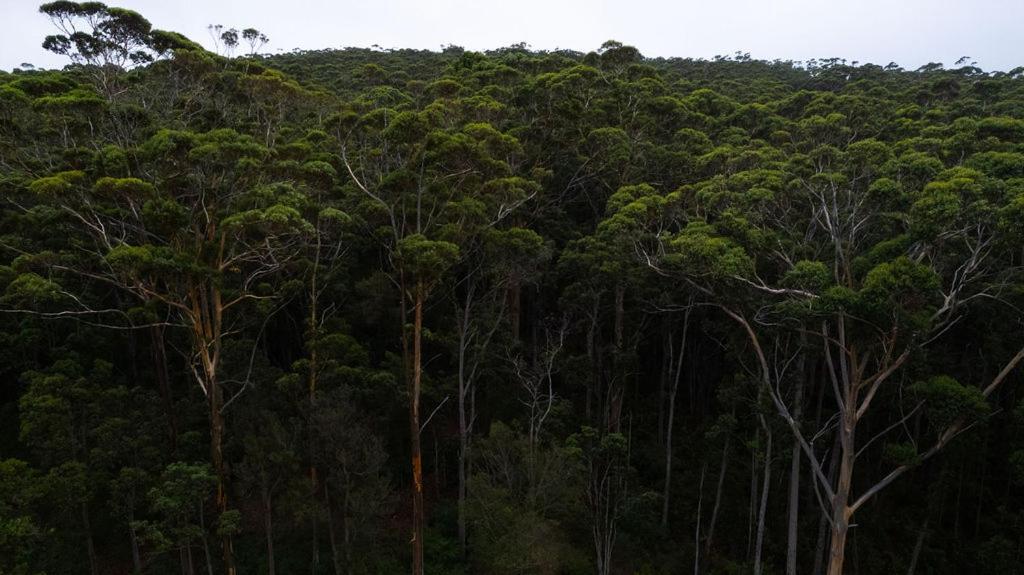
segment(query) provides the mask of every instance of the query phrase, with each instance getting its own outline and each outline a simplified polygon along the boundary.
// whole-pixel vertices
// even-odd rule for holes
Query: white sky
[[[538,49],[569,48],[588,52],[610,38],[635,46],[646,56],[710,57],[743,51],[755,58],[801,60],[836,57],[885,65],[892,60],[909,70],[935,60],[949,65],[965,54],[985,70],[1008,70],[1024,64],[1024,0],[479,0],[108,0],[108,4],[134,9],[149,19],[156,28],[175,30],[209,46],[208,24],[217,23],[236,28],[255,27],[272,39],[265,51],[377,45],[387,48],[424,48],[436,50],[449,43],[480,51],[525,42]],[[60,67],[64,59],[43,51],[39,44],[52,30],[47,18],[38,12],[39,0],[0,0],[0,69],[9,70],[25,61],[37,66]]]

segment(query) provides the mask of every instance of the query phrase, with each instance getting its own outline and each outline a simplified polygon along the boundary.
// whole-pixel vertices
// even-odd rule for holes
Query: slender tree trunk
[[[927,517],[917,537],[908,568],[907,575],[914,575],[916,568],[923,546],[926,537],[928,532],[929,520]]]
[[[829,519],[830,515],[823,511],[819,519],[818,533],[815,551],[815,561],[812,575],[821,575],[826,561],[826,547],[828,543],[829,531]],[[829,466],[828,479],[830,484],[834,485],[839,466],[839,462],[841,458],[841,450],[840,450],[841,438],[837,433],[832,450]]]
[[[758,507],[758,484],[759,470],[756,449],[752,449],[750,454],[751,458],[750,488],[747,526],[748,530],[747,537],[747,546],[746,559],[751,562],[752,558],[755,536],[757,511]],[[755,438],[754,445],[760,444],[760,433],[761,429],[759,426],[755,432]]]
[[[465,557],[467,552],[466,502],[467,492],[467,474],[466,470],[469,445],[469,424],[466,407],[468,391],[466,377],[466,349],[468,345],[470,308],[473,289],[472,282],[469,282],[459,324],[458,383],[458,408],[459,430],[457,524],[458,535],[461,553]],[[519,335],[515,332],[514,337]]]
[[[213,569],[212,556],[210,550],[206,527],[205,529],[204,511],[201,505],[200,510],[200,528],[202,545],[206,561],[207,573],[209,575],[213,575]]]
[[[797,558],[799,527],[800,468],[801,448],[798,438],[794,437],[791,453],[791,462],[789,486],[787,549],[786,575],[797,575]],[[804,380],[806,376],[805,355],[801,348],[798,364],[793,415],[797,422],[801,421],[803,406],[803,394]],[[801,342],[803,348],[804,339],[802,335]]]
[[[729,452],[731,437],[727,435],[724,443],[721,462],[717,481],[715,498],[705,540],[704,549],[704,560],[701,564],[701,573],[703,573],[713,545],[715,529],[720,508],[725,478],[729,461]]]
[[[332,561],[335,575],[342,575],[343,571],[341,565],[341,560],[338,548],[335,528],[333,514],[333,509],[330,498],[328,481],[323,483],[324,494],[327,516],[329,541],[332,554]]]
[[[91,575],[98,575],[99,571],[98,560],[91,528],[90,516],[87,504],[83,502],[80,507],[84,530],[86,537],[86,542],[90,571]]]
[[[183,575],[194,575],[194,567],[190,545],[187,545],[179,548],[179,559],[181,570]]]
[[[835,496],[832,503],[832,523],[828,570],[828,575],[843,575],[843,571],[845,559],[845,548],[849,525],[849,521],[852,514],[849,504],[849,500],[854,466],[854,453],[853,437],[855,426],[855,414],[849,409],[843,415],[843,420],[840,431],[841,435],[841,458],[838,479],[836,485]]]
[[[342,508],[343,512],[342,521],[343,543],[345,567],[345,571],[346,575],[352,575],[353,571],[352,552],[352,547],[351,520],[348,512],[349,506],[349,495],[347,489],[344,494]]]
[[[218,514],[222,515],[228,511],[228,490],[229,480],[223,453],[223,446],[225,426],[224,418],[221,412],[223,403],[222,390],[214,377],[210,377],[209,382],[209,394],[211,437],[211,457],[217,481],[216,500]],[[225,572],[229,575],[236,575],[232,538],[230,533],[224,533],[221,537],[223,559]]]
[[[168,424],[168,434],[172,454],[177,453],[178,426],[176,412],[170,386],[170,382],[166,352],[166,344],[162,327],[153,325],[150,329],[151,345],[151,354],[160,394]]]
[[[754,560],[754,575],[761,575],[762,571],[762,556],[767,508],[769,497],[771,473],[771,465],[773,446],[773,434],[763,415],[760,418],[766,437],[766,447],[764,457],[764,462],[763,481],[761,491],[761,498],[758,516]]]
[[[667,530],[668,525],[673,453],[673,439],[675,408],[678,389],[681,376],[686,345],[689,323],[690,310],[686,310],[684,318],[683,330],[673,375],[672,387],[669,392],[668,405],[668,411],[665,440],[665,470],[661,524],[662,530]]]
[[[694,575],[699,575],[701,562],[700,545],[702,519],[703,497],[703,489],[707,468],[706,461],[701,472],[698,490],[698,502],[695,526],[694,547]]]
[[[413,483],[413,523],[412,546],[413,562],[412,569],[413,575],[423,575],[424,571],[423,543],[424,511],[422,471],[422,457],[420,441],[420,420],[419,405],[421,386],[422,357],[421,342],[425,288],[421,280],[416,285],[415,298],[413,343],[413,362],[412,385],[410,400],[410,420],[411,452]]]
[[[129,515],[129,524],[128,522],[130,540],[132,557],[133,571],[133,575],[141,575],[142,571],[141,553],[139,548],[138,535],[133,525],[134,521],[134,517],[133,513]]]
[[[268,575],[275,575],[276,570],[275,563],[274,547],[273,524],[273,514],[272,497],[268,489],[264,486],[263,490],[264,510],[264,522],[267,552],[268,562]]]

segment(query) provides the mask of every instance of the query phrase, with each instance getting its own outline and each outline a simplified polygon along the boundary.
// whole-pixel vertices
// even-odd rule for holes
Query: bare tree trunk
[[[845,547],[849,526],[849,522],[852,512],[849,506],[849,499],[852,482],[855,455],[853,442],[854,426],[854,413],[844,413],[840,429],[841,439],[841,458],[838,478],[834,498],[832,504],[832,523],[828,570],[828,575],[843,575],[843,571],[845,559]]]
[[[662,530],[667,530],[668,525],[673,453],[673,434],[676,399],[683,366],[689,325],[690,310],[688,308],[684,316],[683,330],[677,358],[674,368],[672,386],[669,392],[668,411],[665,440],[665,472],[661,524]]]
[[[695,524],[694,549],[694,575],[699,575],[701,562],[700,545],[702,518],[703,496],[703,488],[707,467],[706,461],[702,468],[699,484],[698,493],[698,500],[696,520]]]
[[[91,527],[90,517],[87,504],[83,502],[80,508],[86,540],[87,551],[91,575],[98,575],[99,571],[98,560],[95,548]]]
[[[421,342],[425,289],[421,280],[416,286],[414,316],[412,386],[410,400],[410,425],[413,486],[413,523],[412,546],[413,562],[412,569],[413,575],[423,575],[424,571],[423,543],[424,511],[422,473],[422,458],[420,442],[420,421],[419,406],[422,364]]]
[[[469,423],[467,419],[466,401],[468,392],[466,377],[466,350],[468,343],[470,305],[473,289],[468,286],[459,326],[458,383],[459,450],[458,457],[458,481],[457,526],[461,554],[465,557],[467,552],[466,501],[467,493],[467,464],[469,444]]]
[[[812,575],[821,575],[825,564],[826,548],[828,541],[829,532],[828,528],[829,524],[829,515],[823,510],[819,519],[819,523],[815,554],[815,561]],[[828,478],[830,484],[834,484],[836,475],[838,473],[839,463],[841,457],[840,446],[841,437],[837,434],[832,450],[829,467]]]
[[[343,511],[342,523],[345,570],[346,575],[352,575],[353,571],[352,552],[352,537],[351,533],[350,516],[348,512],[349,506],[349,494],[347,488],[344,494],[342,507]]]
[[[794,437],[791,453],[791,462],[789,486],[788,519],[786,575],[797,575],[797,558],[799,527],[798,522],[799,518],[800,476],[800,469],[801,447],[798,438]],[[799,422],[802,416],[803,404],[803,390],[806,374],[805,355],[803,349],[801,349],[798,363],[793,416]],[[803,347],[805,337],[801,336],[801,348]]]
[[[128,522],[133,568],[133,575],[140,575],[142,572],[142,568],[141,555],[139,545],[138,536],[134,526],[133,527],[134,519],[133,514],[129,514],[129,524]]]
[[[183,575],[194,575],[194,565],[190,545],[187,545],[179,548],[179,558],[181,570]]]
[[[222,390],[216,379],[211,376],[208,382],[210,413],[211,437],[211,457],[217,481],[216,502],[218,514],[222,515],[228,511],[228,490],[229,480],[223,453],[224,430],[225,426],[223,415],[221,411],[223,403]],[[227,575],[236,575],[236,568],[234,562],[234,558],[232,538],[230,533],[224,532],[221,537],[224,568]]]
[[[172,454],[177,452],[178,425],[174,403],[170,388],[170,382],[166,352],[166,344],[164,339],[163,328],[158,326],[150,327],[151,344],[151,352],[154,369],[156,373],[159,391],[164,408],[164,412],[168,422],[168,432],[171,450]]]
[[[770,489],[771,469],[773,445],[773,434],[763,415],[759,416],[766,436],[766,447],[764,457],[764,466],[763,479],[757,525],[754,559],[754,575],[762,575],[762,559],[763,543],[765,532],[765,522]]]
[[[756,449],[752,449],[751,454],[750,492],[749,499],[747,528],[748,526],[746,560],[751,561],[754,544],[756,519],[758,506],[758,479],[759,475]],[[760,442],[760,426],[755,430],[755,445]]]
[[[333,514],[333,509],[330,498],[328,482],[323,483],[325,503],[327,514],[328,531],[329,539],[332,555],[332,562],[334,569],[335,575],[342,575],[343,571],[341,567],[341,561],[337,543]]]
[[[917,537],[908,568],[907,575],[914,575],[916,568],[928,530],[929,520],[927,517]]]
[[[201,539],[206,562],[207,571],[208,575],[213,575],[213,568],[212,557],[209,546],[207,531],[205,527],[205,521],[203,518],[204,512],[201,505],[200,510],[200,525],[202,534]]]
[[[276,570],[275,565],[273,526],[273,514],[272,497],[265,485],[262,490],[264,506],[264,523],[268,562],[268,575],[275,575]]]
[[[727,435],[724,443],[721,462],[717,482],[715,499],[707,531],[704,547],[704,560],[701,567],[701,573],[703,573],[708,557],[713,546],[714,534],[720,507],[726,473],[729,460],[728,456],[729,452],[731,437]]]

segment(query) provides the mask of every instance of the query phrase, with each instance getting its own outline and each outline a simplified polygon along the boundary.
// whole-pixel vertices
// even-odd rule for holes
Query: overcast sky
[[[134,9],[149,19],[156,28],[178,31],[209,46],[208,24],[217,23],[236,28],[255,27],[271,38],[267,51],[354,46],[403,47],[437,49],[449,43],[480,51],[524,41],[536,49],[568,48],[588,52],[610,38],[636,46],[646,56],[711,57],[743,50],[755,58],[802,60],[833,57],[885,65],[891,61],[911,70],[934,60],[949,64],[966,55],[986,70],[1008,70],[1024,64],[1024,0],[428,0],[111,0],[108,4]],[[63,66],[65,60],[42,50],[39,43],[52,30],[46,17],[38,13],[39,0],[0,0],[0,69],[9,70],[25,62],[47,67]]]

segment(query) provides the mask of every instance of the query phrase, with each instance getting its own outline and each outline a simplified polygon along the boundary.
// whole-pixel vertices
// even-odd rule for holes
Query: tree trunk
[[[771,465],[773,442],[773,434],[763,415],[760,417],[766,436],[766,448],[764,456],[764,466],[763,479],[757,525],[756,538],[754,557],[754,575],[761,575],[762,571],[762,555],[766,516],[770,487],[771,469]]]
[[[188,545],[179,548],[179,559],[182,572],[183,575],[194,575],[194,564],[191,552],[191,547]]]
[[[708,557],[713,546],[714,534],[720,507],[724,484],[729,458],[728,458],[731,436],[727,435],[723,447],[722,458],[717,481],[715,500],[712,509],[704,546],[704,559],[701,564],[701,573],[703,573]]]
[[[849,504],[850,491],[851,489],[855,455],[853,441],[855,426],[854,419],[855,415],[848,409],[840,428],[841,440],[841,459],[835,493],[832,505],[832,522],[828,569],[827,575],[843,575],[845,556],[845,547],[849,526],[849,521],[852,514]]]
[[[268,562],[268,575],[276,575],[273,535],[273,515],[272,498],[268,490],[265,486],[263,489],[264,509],[265,514],[264,521],[265,532]]]
[[[787,550],[786,575],[797,575],[797,566],[799,503],[800,469],[801,447],[798,439],[794,437],[791,453],[791,463],[789,485]],[[801,349],[796,371],[797,375],[793,415],[795,420],[799,422],[802,417],[804,380],[806,376],[805,355]],[[802,335],[801,341],[802,345],[804,338]]]
[[[927,533],[929,523],[929,519],[926,519],[917,537],[908,568],[907,575],[914,575]]]
[[[421,342],[425,288],[421,280],[416,285],[415,298],[413,343],[413,365],[410,401],[410,416],[411,456],[413,483],[413,496],[412,571],[413,575],[423,575],[424,571],[423,542],[424,514],[422,471],[422,458],[420,440],[420,416],[419,409],[422,363],[422,355]]]
[[[466,375],[466,349],[468,345],[470,308],[473,290],[471,285],[467,289],[467,293],[462,312],[459,325],[458,380],[458,410],[459,432],[458,473],[457,528],[461,553],[465,558],[467,551],[466,503],[467,491],[467,474],[466,470],[469,445],[469,422],[467,418],[467,397],[468,393]],[[517,313],[514,308],[511,313]],[[516,331],[513,336],[519,336]]]
[[[829,515],[822,511],[819,521],[818,533],[816,545],[814,567],[812,571],[812,575],[822,575],[825,561],[829,532],[828,528],[829,524]],[[834,484],[841,457],[840,447],[841,443],[841,437],[837,433],[832,450],[827,478],[830,484]]]
[[[92,534],[90,517],[87,504],[83,502],[80,507],[84,530],[86,537],[86,542],[90,571],[91,575],[98,575],[99,571],[98,560],[95,548],[94,539]]]
[[[212,556],[210,551],[207,533],[205,526],[205,522],[203,518],[204,511],[201,505],[200,507],[200,528],[202,545],[206,561],[207,573],[209,575],[213,575],[213,569]]]
[[[677,394],[682,370],[689,324],[690,310],[686,310],[684,318],[683,331],[674,369],[672,386],[669,392],[667,422],[665,440],[665,472],[661,524],[662,530],[667,530],[668,526],[670,493],[671,487],[674,419]]]
[[[333,516],[333,510],[330,499],[328,482],[324,482],[324,493],[327,516],[329,540],[332,553],[332,559],[335,575],[342,575],[343,571],[341,567],[341,561],[337,543],[336,534]]]
[[[170,382],[166,352],[166,344],[164,339],[163,328],[159,326],[150,327],[151,344],[151,355],[157,379],[159,391],[164,408],[165,416],[167,417],[169,441],[172,455],[177,452],[178,426],[176,412],[170,386]]]
[[[703,497],[703,489],[707,468],[706,461],[701,472],[698,490],[698,500],[695,525],[694,548],[694,575],[699,575],[701,562],[700,547],[700,542],[702,519]]]
[[[221,409],[223,404],[222,390],[212,375],[208,380],[211,434],[211,457],[217,481],[216,500],[218,514],[222,515],[228,511],[228,492],[229,480],[223,453],[224,430],[225,426],[224,419]],[[232,538],[230,533],[224,532],[221,537],[223,559],[225,572],[229,575],[236,575]]]
[[[317,383],[318,385],[318,347],[317,343],[319,322],[318,289],[318,276],[321,252],[321,236],[317,232],[315,254],[311,278],[310,297],[310,310],[307,327],[309,347],[308,398],[310,418],[315,412]],[[307,445],[309,460],[310,497],[313,502],[314,508],[318,507],[317,495],[318,487],[318,472],[315,461],[316,445],[312,422],[309,422]],[[319,554],[318,521],[317,512],[310,513],[313,549],[312,556],[312,574],[317,574],[319,567]]]
[[[758,482],[759,472],[756,449],[751,449],[750,495],[749,496],[747,530],[747,545],[746,558],[749,562],[752,558],[755,536],[756,520],[758,505]],[[760,433],[761,429],[759,426],[755,431],[755,438],[754,445],[760,444]]]
[[[141,575],[142,571],[141,553],[139,547],[138,536],[133,525],[134,521],[134,517],[132,513],[129,517],[129,525],[128,523],[132,557],[133,571],[133,575]]]

